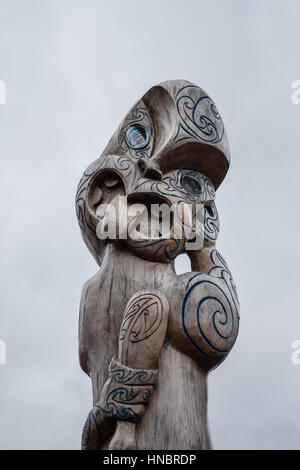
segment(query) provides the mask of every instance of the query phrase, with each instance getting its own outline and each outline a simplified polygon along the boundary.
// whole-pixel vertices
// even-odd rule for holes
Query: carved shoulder
[[[95,285],[97,286],[99,284],[99,280],[100,272],[98,271],[93,277],[86,281],[82,288],[80,305],[79,316],[79,357],[80,365],[84,372],[90,375],[90,370],[88,358],[89,345],[87,332],[85,322],[86,324],[86,314],[88,302],[89,297],[93,296],[95,291]]]
[[[195,272],[187,273],[178,277],[178,281],[180,285],[180,300],[174,310],[170,324],[170,337],[177,347],[193,357],[206,370],[212,369],[225,359],[233,346],[237,336],[239,324],[239,303],[233,279],[228,266],[218,251],[215,249],[210,252],[211,265],[207,272]]]

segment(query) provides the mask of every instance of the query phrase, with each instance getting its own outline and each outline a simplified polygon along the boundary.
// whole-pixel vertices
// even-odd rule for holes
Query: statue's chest
[[[85,300],[84,315],[82,326],[83,330],[83,339],[87,347],[90,370],[94,372],[104,368],[106,369],[110,359],[118,354],[118,342],[121,325],[126,304],[133,295],[140,291],[145,290],[152,292],[157,290],[161,290],[162,286],[166,287],[166,279],[171,284],[171,278],[163,270],[151,270],[135,269],[130,266],[124,267],[123,263],[112,263],[105,269],[101,269],[95,277],[90,282],[87,291]]]

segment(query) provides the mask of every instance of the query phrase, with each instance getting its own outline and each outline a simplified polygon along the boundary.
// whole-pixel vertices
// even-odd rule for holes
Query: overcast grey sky
[[[300,78],[300,2],[296,0],[215,1],[189,0],[180,1],[94,0],[0,0],[0,79],[5,81],[7,90],[6,105],[0,105],[1,205],[1,302],[0,337],[7,345],[7,366],[0,365],[0,449],[75,449],[79,447],[82,426],[93,400],[90,380],[80,369],[77,357],[78,309],[81,286],[98,268],[81,239],[74,210],[75,189],[83,171],[100,153],[129,107],[151,86],[167,79],[182,78],[202,86],[214,99],[224,119],[232,152],[232,163],[229,174],[218,191],[216,200],[221,220],[221,229],[218,246],[230,266],[237,285],[241,304],[241,327],[237,342],[230,356],[209,378],[209,418],[213,444],[216,449],[300,449],[300,366],[291,363],[291,341],[300,338],[299,303],[299,169],[300,106],[291,103],[291,82]]]

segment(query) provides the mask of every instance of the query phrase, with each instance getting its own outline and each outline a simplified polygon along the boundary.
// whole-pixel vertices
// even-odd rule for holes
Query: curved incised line
[[[235,329],[235,322],[239,320],[239,309],[238,300],[234,283],[230,272],[227,265],[217,250],[213,250],[210,255],[211,260],[214,264],[207,273],[198,273],[192,276],[189,280],[186,287],[186,294],[183,301],[182,308],[182,325],[184,333],[189,340],[201,354],[208,358],[215,359],[215,356],[211,356],[201,348],[201,341],[203,341],[214,351],[221,355],[226,355],[232,347],[231,337]],[[189,315],[196,315],[200,344],[196,340],[189,332],[189,328],[186,323],[186,307],[195,288],[204,288],[203,293],[206,285],[210,285],[209,294],[199,299],[196,311],[189,312]],[[204,331],[201,322],[201,310],[205,303],[212,301],[221,307],[216,308],[210,313],[208,313],[210,325],[213,327],[213,331],[224,341],[229,340],[228,348],[222,349],[213,344],[213,334]],[[207,276],[208,278],[197,281],[197,277]],[[227,333],[222,332],[222,328],[230,328]],[[223,282],[223,287],[216,282]],[[206,324],[206,329],[211,327]],[[217,266],[216,262],[220,262]],[[219,318],[223,315],[223,319]]]
[[[191,138],[199,139],[205,142],[213,143],[217,143],[222,140],[224,133],[224,126],[220,115],[215,104],[210,97],[206,95],[199,98],[195,101],[191,96],[182,93],[189,88],[199,88],[195,86],[186,86],[179,90],[176,96],[176,107],[181,120],[179,124],[177,133],[174,139],[178,142]],[[208,100],[209,108],[208,115],[200,114],[198,117],[196,113],[201,112],[201,105],[204,100]],[[178,139],[181,130],[187,134],[187,135]]]

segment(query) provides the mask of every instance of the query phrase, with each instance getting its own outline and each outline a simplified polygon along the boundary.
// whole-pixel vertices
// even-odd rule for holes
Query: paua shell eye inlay
[[[188,174],[187,175],[183,175],[182,178],[181,183],[183,188],[189,193],[193,195],[198,196],[202,193],[202,186],[198,178],[195,176]]]
[[[133,125],[128,128],[126,132],[126,141],[129,146],[134,149],[138,149],[143,148],[149,143],[149,134],[147,130],[147,129],[142,126],[137,124],[138,125]]]

